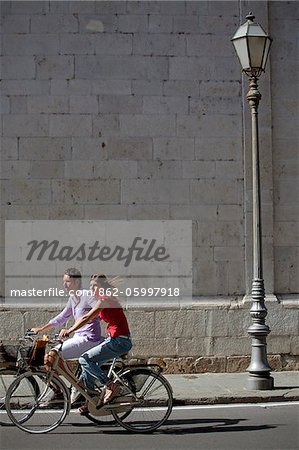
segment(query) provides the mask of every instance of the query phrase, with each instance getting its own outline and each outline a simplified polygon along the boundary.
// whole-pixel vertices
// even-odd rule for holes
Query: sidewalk
[[[175,401],[175,405],[202,404],[250,403],[265,402],[292,401],[299,401],[299,372],[293,371],[284,372],[272,372],[271,374],[274,379],[274,390],[247,390],[246,385],[248,373],[216,373],[194,374],[165,375],[172,387]]]

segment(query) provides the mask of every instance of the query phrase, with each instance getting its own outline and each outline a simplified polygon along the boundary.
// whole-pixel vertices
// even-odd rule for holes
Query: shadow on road
[[[248,419],[212,418],[214,419],[178,419],[168,420],[166,424],[162,427],[154,432],[154,434],[171,434],[175,435],[203,433],[228,432],[232,432],[255,431],[276,428],[276,425],[246,425],[245,423],[241,424],[241,422],[244,422]],[[76,428],[81,427],[80,434],[84,434],[86,432],[81,429],[87,427],[86,434],[95,434],[99,432],[106,434],[121,435],[131,433],[121,428],[117,425],[97,425],[99,426],[88,424],[70,423],[68,424]],[[97,430],[92,431],[91,427],[96,426]],[[65,433],[68,434],[75,434],[77,431]]]

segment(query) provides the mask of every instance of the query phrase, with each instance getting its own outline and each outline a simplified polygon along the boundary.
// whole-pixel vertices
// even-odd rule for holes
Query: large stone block
[[[76,179],[72,180],[52,180],[52,203],[85,204],[108,204],[119,203],[120,199],[120,182],[117,180],[85,180]]]
[[[79,32],[83,34],[86,33],[103,33],[116,32],[118,28],[118,16],[110,14],[91,14],[79,14]]]
[[[50,93],[50,80],[3,80],[1,84],[3,92],[7,95],[46,95]]]
[[[21,1],[13,1],[9,3],[11,3],[11,7],[10,12],[13,14],[28,14],[29,11],[31,15],[37,14],[46,14],[49,10],[49,5],[47,2],[39,1],[26,1],[26,3]]]
[[[49,133],[51,137],[60,137],[87,136],[91,136],[92,132],[92,119],[90,115],[84,114],[71,114],[67,115],[61,114],[55,114],[49,116]]]
[[[143,357],[176,356],[177,351],[176,350],[176,344],[175,339],[171,338],[167,339],[147,338],[141,339],[136,338],[138,339],[134,339],[134,344],[132,349],[130,353],[134,358],[139,356]]]
[[[196,137],[195,142],[195,159],[202,160],[242,160],[241,141],[225,137],[219,138],[215,138],[212,133],[210,137]]]
[[[205,335],[209,337],[226,336],[228,335],[228,311],[224,309],[225,310],[219,310],[207,311],[207,318],[205,326]]]
[[[154,338],[155,334],[155,313],[146,311],[127,311],[126,314],[133,339],[134,339],[135,335],[137,339],[148,338]]]
[[[70,107],[70,113],[71,113],[75,114],[79,112],[85,114],[92,113],[97,114],[99,110],[98,100],[96,96],[88,95],[74,95],[69,97]]]
[[[19,141],[19,159],[22,160],[67,160],[71,158],[71,140],[67,138],[50,138],[46,137],[42,138],[36,138],[21,138]]]
[[[28,311],[24,313],[24,320],[25,330],[30,329],[33,327],[38,327],[48,323],[48,321],[57,315],[60,311],[53,308],[50,308],[50,310],[41,310],[37,309],[31,309]],[[45,331],[45,334],[47,334],[47,331]]]
[[[9,55],[36,55],[40,54],[47,55],[57,55],[59,52],[59,39],[58,35],[52,34],[45,35],[43,34],[24,34],[12,34],[10,35],[4,35],[3,40],[3,50],[4,54]]]
[[[103,161],[101,162],[95,162],[93,168],[93,172],[94,178],[100,179],[113,178],[122,180],[127,178],[132,179],[136,178],[137,174],[137,161]]]
[[[206,342],[204,338],[178,338],[177,341],[177,355],[180,356],[185,356],[185,355],[198,357],[201,355],[205,355],[206,353]]]
[[[154,146],[154,158],[164,160],[194,160],[194,139],[190,138],[178,138],[167,137],[163,138],[154,138],[153,142]]]
[[[50,95],[52,96],[42,96],[30,96],[27,101],[28,113],[33,114],[38,113],[36,114],[55,113],[69,113],[69,101],[68,97],[63,95],[56,96]]]
[[[94,36],[94,46],[95,54],[101,55],[128,55],[132,54],[132,34],[122,34],[102,33],[102,34]]]
[[[112,160],[151,160],[153,155],[152,144],[152,140],[150,137],[138,138],[134,137],[122,138],[115,138],[111,137],[105,141],[105,148],[107,152],[108,158]]]
[[[48,117],[45,115],[32,114],[28,115],[20,114],[15,114],[13,115],[3,115],[3,132],[4,136],[20,137],[31,136],[47,136],[49,130]]]
[[[271,336],[298,336],[299,332],[299,312],[295,310],[285,308],[278,304],[267,302],[266,306],[268,310],[267,323],[271,330]]]
[[[193,16],[178,15],[173,17],[173,32],[176,33],[182,33],[186,34],[193,33],[199,33],[198,18],[199,17]]]
[[[2,161],[9,160],[14,160],[18,159],[18,143],[17,138],[3,138],[2,136],[1,141],[1,157]]]
[[[175,179],[182,178],[182,167],[179,161],[138,161],[137,177],[141,178],[145,178],[150,179],[148,178],[169,179]]]
[[[13,205],[22,205],[49,204],[51,201],[51,185],[49,180],[34,180],[16,179],[11,182],[10,187],[10,203]]]
[[[206,314],[204,310],[195,311],[187,310],[180,310],[176,311],[167,310],[163,311],[155,311],[155,336],[159,338],[166,337],[180,338],[205,337],[205,330]]]
[[[276,336],[270,333],[267,338],[267,352],[270,354],[275,354],[279,353],[286,354],[290,354],[291,348],[290,336]]]
[[[40,179],[52,179],[63,178],[64,174],[64,162],[60,161],[33,161],[31,164],[31,168],[30,172],[31,178],[35,179],[39,178]]]
[[[188,181],[176,180],[124,180],[122,187],[122,198],[124,202],[133,203],[156,204],[162,203],[167,204],[189,202],[189,185]]]
[[[251,346],[250,339],[241,337],[237,339],[233,339],[226,337],[217,337],[213,339],[213,345],[212,354],[215,356],[230,356],[243,355],[247,355],[251,353]]]
[[[173,21],[172,16],[159,14],[160,15],[156,15],[152,14],[149,16],[149,20],[148,29],[149,33],[171,33],[173,28]]]
[[[121,33],[133,33],[144,32],[148,27],[148,16],[146,15],[140,15],[126,14],[124,15],[120,15],[118,18],[118,31]]]
[[[94,164],[93,162],[88,160],[88,161],[81,160],[79,161],[69,161],[65,164],[64,177],[67,179],[73,179],[71,178],[78,179],[90,179],[94,178]]]
[[[163,94],[167,96],[167,95],[174,96],[190,96],[190,97],[199,95],[199,82],[190,80],[189,81],[183,80],[165,80],[163,83]]]
[[[0,61],[1,67],[1,79],[31,79],[35,78],[35,72],[36,70],[34,56],[3,56]]]
[[[143,110],[144,114],[175,114],[177,113],[184,114],[188,112],[188,100],[186,96],[186,98],[174,96],[144,96],[143,101]]]
[[[196,204],[198,203],[203,204],[232,204],[239,205],[243,194],[243,184],[238,180],[219,180],[215,181],[214,179],[199,179],[190,181],[191,193],[191,203]],[[219,226],[219,224],[215,224],[215,226]]]
[[[54,55],[50,55],[41,56],[37,56],[36,59],[37,66],[36,77],[38,79],[53,79],[51,78],[60,79],[66,79],[73,78],[74,74],[74,56]]]
[[[0,178],[3,179],[28,178],[29,178],[31,174],[30,162],[28,161],[4,161],[1,163],[0,172]]]
[[[61,37],[63,38],[65,33],[77,33],[79,28],[78,18],[75,15],[69,14],[68,15],[66,10],[66,14],[57,14],[53,13],[45,15],[35,15],[31,17],[31,34],[40,34],[38,33],[44,34],[61,33]],[[53,3],[59,3],[51,0],[50,5],[50,9]],[[67,2],[64,2],[66,5],[67,7]]]
[[[132,80],[132,94],[137,95],[162,95],[163,83],[161,80]]]
[[[0,318],[0,339],[4,341],[15,340],[17,337],[21,337],[24,333],[24,321],[22,313],[18,311],[7,311],[3,310],[5,311],[1,311]]]
[[[169,214],[169,210],[168,206],[164,205],[145,205],[139,204],[141,205],[128,205],[128,209],[127,214],[129,220],[166,220],[170,218]]]
[[[107,159],[107,152],[105,143],[103,143],[103,139],[99,138],[89,138],[80,137],[76,138],[72,138],[72,160],[100,160]]]
[[[149,34],[142,34],[134,33],[133,42],[133,54],[140,55],[172,56],[185,56],[185,37],[181,35],[161,34],[157,34],[153,35]]]
[[[112,56],[108,55],[79,55],[76,56],[75,73],[75,78],[88,79],[105,79],[109,78],[114,79],[128,80],[135,79],[158,79],[162,80],[167,78],[168,74],[168,58],[166,57],[134,56],[134,55],[121,56],[115,55]]]
[[[133,93],[131,89],[131,80],[113,79],[103,79],[101,80],[81,80],[81,82],[91,82],[92,90],[92,94],[104,94],[106,95],[110,94],[117,95],[129,95]]]
[[[130,96],[122,95],[103,95],[99,97],[99,113],[128,114],[141,114],[143,110],[143,102],[141,96],[129,95]]]
[[[122,114],[120,117],[120,130],[123,135],[141,137],[146,136],[155,137],[170,136],[175,133],[175,115],[166,114],[156,115],[129,115]]]
[[[68,55],[89,54],[94,54],[95,50],[94,37],[86,34],[87,35],[68,33],[70,34],[62,34],[60,41],[60,53],[63,55]]]
[[[23,14],[21,15],[12,14],[8,14],[2,17],[2,27],[3,33],[10,34],[25,34],[30,32],[30,15]],[[3,3],[2,1],[1,9],[3,15]]]
[[[252,321],[249,310],[244,308],[240,310],[232,310],[228,311],[228,336],[231,336],[233,338],[237,338],[240,336],[248,336],[248,339],[250,339],[247,333],[249,327],[252,323]]]
[[[223,39],[223,36],[210,34],[206,35],[198,34],[194,34],[186,37],[187,49],[187,56],[207,57],[213,54],[213,56],[234,56],[234,50],[231,44],[230,40]]]
[[[84,219],[114,220],[116,219],[121,220],[127,220],[127,206],[118,204],[114,205],[107,204],[109,205],[84,205]]]

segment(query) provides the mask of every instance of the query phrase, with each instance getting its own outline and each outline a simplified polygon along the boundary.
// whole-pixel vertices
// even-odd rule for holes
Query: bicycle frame
[[[51,370],[49,372],[49,382],[50,384],[55,374],[61,375],[74,387],[79,391],[88,402],[88,405],[90,413],[98,416],[111,414],[111,410],[115,409],[119,412],[126,411],[132,404],[132,402],[121,400],[124,397],[120,397],[120,401],[114,404],[101,405],[97,405],[101,399],[101,394],[97,395],[90,395],[86,390],[85,386],[82,385],[68,366],[66,362],[61,355],[59,350],[55,349],[50,350],[55,353],[55,357],[52,366]],[[108,375],[109,379],[112,375],[114,379],[119,381],[123,386],[123,383],[120,378],[114,370],[116,358],[114,358],[109,370]],[[137,399],[135,395],[126,385],[126,388],[130,390],[130,393],[136,401]]]

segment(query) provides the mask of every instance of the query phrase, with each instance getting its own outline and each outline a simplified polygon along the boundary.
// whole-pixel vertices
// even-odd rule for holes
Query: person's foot
[[[114,398],[120,395],[120,390],[121,386],[118,381],[107,384],[104,391],[103,401],[103,405],[107,404],[109,402]]]
[[[82,406],[77,409],[75,414],[83,416],[88,414],[88,402],[86,401]]]
[[[73,386],[72,385],[71,392],[70,396],[71,404],[74,404],[77,400],[78,402],[78,400],[81,395],[81,393]]]
[[[62,392],[56,391],[52,389],[50,389],[47,394],[42,397],[41,402],[39,405],[41,407],[46,407],[62,401],[63,400],[63,396]]]

